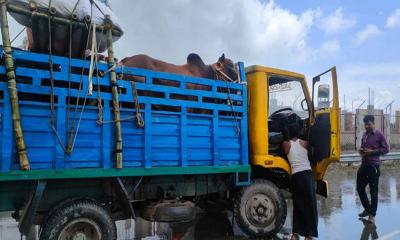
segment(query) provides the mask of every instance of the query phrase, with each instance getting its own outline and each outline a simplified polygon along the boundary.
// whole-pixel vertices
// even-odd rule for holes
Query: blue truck
[[[3,44],[0,53],[0,211],[13,211],[12,216],[18,221],[21,233],[27,235],[33,225],[41,225],[40,239],[116,239],[115,221],[139,217],[150,221],[171,222],[186,222],[194,220],[198,207],[208,212],[216,209],[233,211],[237,222],[244,232],[257,237],[271,236],[281,229],[286,218],[286,203],[281,191],[289,187],[290,166],[280,150],[280,144],[286,137],[286,122],[294,116],[304,127],[312,149],[311,159],[319,193],[327,195],[327,186],[323,176],[330,162],[339,160],[338,112],[336,72],[334,67],[327,72],[332,73],[333,93],[333,105],[318,109],[314,108],[314,93],[310,96],[304,75],[277,69],[256,66],[245,68],[243,63],[238,63],[238,82],[229,82],[165,73],[136,68],[116,67],[113,62],[96,64],[94,76],[90,77],[91,61],[31,52],[18,49],[11,49],[6,38],[2,20]],[[298,109],[275,106],[270,99],[290,90],[296,90],[302,93],[299,104],[305,116],[296,115]],[[321,92],[329,101],[329,88],[322,84]],[[201,89],[187,88],[188,84],[201,85]],[[132,81],[132,77],[141,77],[144,81]],[[314,77],[313,86],[321,79]],[[287,101],[290,95],[282,95]],[[14,75],[15,87],[11,84]]]

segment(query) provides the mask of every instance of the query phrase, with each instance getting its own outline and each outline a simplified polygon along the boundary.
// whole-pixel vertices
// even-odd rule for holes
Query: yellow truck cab
[[[286,202],[281,189],[289,190],[289,181],[291,173],[291,168],[286,156],[281,147],[283,141],[290,139],[289,125],[295,123],[302,126],[301,139],[308,140],[309,144],[308,154],[316,182],[316,190],[318,194],[327,197],[328,193],[328,184],[323,178],[328,167],[331,162],[339,161],[340,155],[340,125],[336,68],[334,67],[318,75],[312,79],[312,88],[309,92],[305,76],[301,74],[262,66],[251,66],[245,69],[248,87],[248,125],[249,147],[249,159],[252,170],[252,184],[241,189],[237,195],[234,209],[235,217],[241,229],[250,235],[260,237],[273,235],[281,229],[285,221],[287,213]]]
[[[245,69],[248,83],[249,143],[250,160],[253,168],[253,176],[271,178],[277,186],[287,187],[287,181],[291,171],[290,165],[280,147],[281,143],[288,138],[287,129],[287,123],[291,118],[299,121],[303,126],[302,138],[308,140],[310,145],[309,156],[318,188],[317,192],[322,195],[327,196],[327,183],[322,179],[330,162],[339,161],[340,153],[340,143],[338,91],[336,71],[335,67],[313,78],[312,94],[310,95],[305,76],[298,73],[272,68],[260,66],[251,66]],[[316,91],[318,96],[313,96]]]

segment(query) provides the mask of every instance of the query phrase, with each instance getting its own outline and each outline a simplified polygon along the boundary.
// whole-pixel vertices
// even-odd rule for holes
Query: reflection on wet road
[[[400,171],[397,169],[393,170],[382,170],[379,186],[379,197],[378,209],[376,219],[376,226],[372,226],[357,219],[357,214],[362,211],[362,207],[356,191],[355,178],[356,170],[348,171],[339,170],[328,174],[327,178],[330,184],[330,196],[326,199],[319,199],[319,225],[320,239],[376,239],[377,236],[382,237],[394,232],[400,230]],[[400,235],[394,235],[391,239],[400,239]]]
[[[362,209],[356,190],[355,178],[356,174],[356,169],[331,169],[325,178],[329,181],[330,195],[327,199],[322,198],[318,198],[319,221],[319,239],[327,240],[346,239],[359,239],[363,240],[372,239],[389,240],[400,239],[400,169],[388,170],[382,169],[379,188],[379,199],[378,210],[376,218],[376,225],[372,225],[358,219],[358,214]],[[194,239],[205,239],[209,240],[230,239],[247,239],[246,237],[232,220],[232,213],[225,213],[223,214],[201,214],[199,218],[193,223],[189,224],[176,224],[171,226],[167,224],[153,224],[143,221],[120,221],[117,223],[118,233],[118,239],[122,240],[139,239],[172,239],[173,231],[175,236],[185,240]],[[5,218],[0,216],[0,240],[19,239],[17,224],[10,218]],[[273,239],[287,239],[290,235],[291,229],[292,207],[291,200],[287,200],[288,210],[288,215],[283,230]],[[134,238],[134,232],[138,234]]]

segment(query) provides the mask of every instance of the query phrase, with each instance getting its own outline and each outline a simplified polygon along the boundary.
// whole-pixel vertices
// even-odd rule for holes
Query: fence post
[[[357,153],[357,114],[355,114],[354,117],[354,149]]]

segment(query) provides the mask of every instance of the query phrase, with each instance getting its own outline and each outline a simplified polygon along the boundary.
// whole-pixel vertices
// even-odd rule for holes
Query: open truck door
[[[309,142],[310,146],[309,151],[310,160],[313,166],[313,170],[315,178],[317,181],[317,193],[326,197],[328,192],[328,183],[322,179],[330,163],[340,161],[340,114],[336,67],[334,67],[313,78],[312,91],[312,98],[313,102],[312,107],[312,112],[310,117]]]

